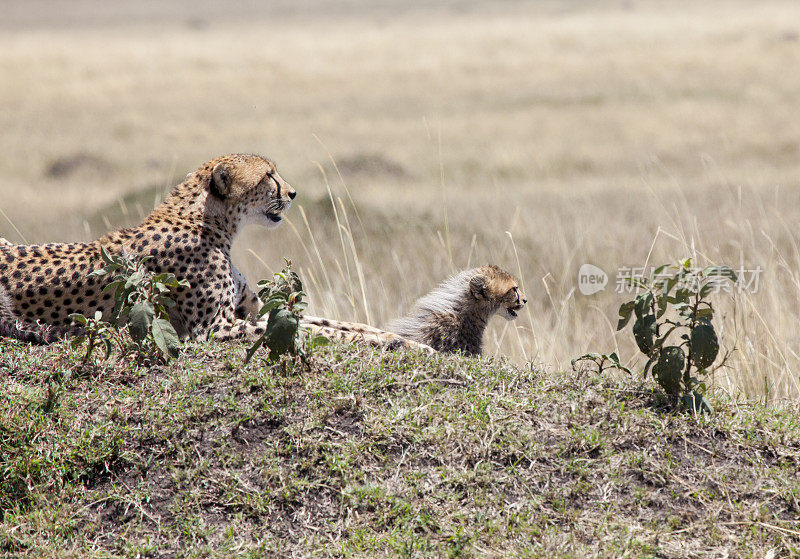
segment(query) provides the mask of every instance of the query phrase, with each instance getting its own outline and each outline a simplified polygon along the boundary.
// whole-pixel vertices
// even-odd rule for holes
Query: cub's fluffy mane
[[[469,283],[472,277],[481,273],[481,267],[462,271],[448,278],[427,294],[416,301],[408,315],[402,318],[392,320],[388,326],[388,330],[405,336],[412,331],[418,331],[424,324],[431,314],[458,314],[460,310],[468,304],[471,297]]]

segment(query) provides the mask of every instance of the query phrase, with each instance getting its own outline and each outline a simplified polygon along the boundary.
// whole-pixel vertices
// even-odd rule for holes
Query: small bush
[[[261,288],[258,295],[263,304],[258,316],[262,317],[269,313],[266,329],[263,335],[248,349],[245,362],[249,362],[259,347],[266,344],[269,349],[269,360],[276,361],[284,354],[297,355],[304,357],[315,348],[325,344],[329,340],[320,336],[311,336],[300,327],[300,315],[307,305],[304,299],[306,297],[300,277],[292,270],[291,260],[285,259],[286,265],[281,271],[274,274],[272,280],[262,280],[257,284]]]
[[[638,348],[648,359],[642,375],[650,373],[675,405],[682,403],[686,409],[694,411],[712,411],[703,395],[706,389],[705,379],[710,373],[719,353],[719,342],[713,323],[714,307],[707,297],[719,289],[721,282],[738,280],[735,274],[729,266],[710,266],[698,271],[690,266],[692,260],[688,259],[676,266],[663,265],[653,270],[650,277],[632,278],[630,282],[642,291],[634,300],[623,303],[620,307],[617,330],[621,330],[635,317],[632,332]],[[628,368],[622,366],[616,354],[589,353],[573,360],[573,367],[577,361],[586,360],[594,361],[600,371],[611,367],[630,372]]]
[[[171,297],[172,291],[180,287],[191,287],[186,280],[179,280],[171,273],[154,274],[144,266],[150,257],[146,256],[136,260],[125,254],[113,255],[101,247],[101,256],[106,265],[102,269],[92,272],[89,277],[109,277],[110,281],[103,292],[114,291],[115,303],[109,322],[103,322],[97,313],[93,319],[79,314],[72,318],[84,328],[84,334],[72,342],[75,349],[85,342],[87,346],[84,361],[88,361],[94,348],[102,345],[106,350],[106,358],[110,354],[112,342],[116,341],[122,348],[123,342],[110,331],[109,324],[118,327],[125,323],[139,358],[154,356],[166,360],[177,357],[180,350],[180,340],[169,318],[169,309],[174,308],[175,304]]]
[[[90,361],[95,349],[102,347],[105,351],[105,359],[109,358],[113,350],[114,345],[124,349],[125,343],[118,329],[108,322],[102,320],[102,312],[98,310],[92,319],[79,313],[75,313],[69,316],[81,327],[83,333],[75,337],[71,342],[72,348],[76,350],[85,344],[85,352],[83,358],[83,365],[85,365]]]

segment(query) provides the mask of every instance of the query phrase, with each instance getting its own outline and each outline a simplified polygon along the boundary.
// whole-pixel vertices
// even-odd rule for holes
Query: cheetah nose
[[[527,299],[523,298],[522,301],[523,304],[526,304],[527,303]]]
[[[290,199],[294,199],[296,196],[296,191],[294,190],[290,190],[288,193],[288,195]]]

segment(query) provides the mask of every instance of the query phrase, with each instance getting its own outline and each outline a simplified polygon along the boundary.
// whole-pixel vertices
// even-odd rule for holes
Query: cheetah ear
[[[480,275],[476,275],[471,278],[469,282],[470,290],[473,295],[476,299],[482,299],[486,297],[484,292],[486,283],[484,277]]]
[[[232,184],[232,178],[229,171],[224,163],[219,163],[213,168],[209,185],[211,193],[220,198],[226,198],[230,191],[230,188]]]

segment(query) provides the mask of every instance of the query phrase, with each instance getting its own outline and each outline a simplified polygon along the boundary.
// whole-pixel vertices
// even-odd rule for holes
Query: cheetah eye
[[[267,184],[267,185],[271,185],[274,187],[278,187],[278,183],[275,177],[275,173],[272,171],[270,171],[266,173],[265,180]]]

